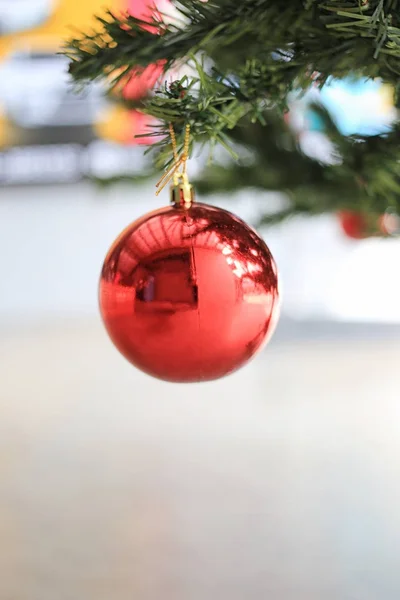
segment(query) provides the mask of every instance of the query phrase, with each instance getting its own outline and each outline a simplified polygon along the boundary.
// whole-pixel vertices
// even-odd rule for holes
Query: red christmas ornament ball
[[[146,67],[136,67],[125,77],[121,79],[120,86],[123,86],[122,93],[123,97],[128,100],[138,100],[144,98],[155,85],[163,73],[165,64],[165,60],[161,60]],[[156,2],[153,0],[129,0],[128,5],[128,14],[133,16],[146,22],[150,22],[154,19],[158,21],[162,22],[163,16],[159,6],[160,2]],[[151,25],[143,25],[143,29],[151,33],[158,34],[158,29]]]
[[[360,240],[372,237],[387,237],[398,233],[400,225],[399,215],[388,212],[378,216],[362,212],[346,211],[342,211],[338,213],[339,222],[342,230],[349,238]]]
[[[145,68],[139,68],[133,69],[127,77],[122,79],[121,83],[123,84],[122,95],[127,100],[138,100],[144,98],[155,85],[163,73],[165,61],[159,61],[158,63],[152,64]]]
[[[367,238],[370,234],[368,230],[368,222],[366,217],[362,212],[343,211],[338,214],[339,221],[343,232],[350,238],[359,240]]]
[[[127,119],[129,127],[127,131],[130,133],[130,138],[126,140],[126,143],[132,145],[152,145],[160,139],[160,136],[156,136],[150,135],[154,132],[154,128],[159,122],[154,117],[144,114],[137,110],[131,110],[128,115],[128,119]]]
[[[173,382],[189,382],[213,380],[231,373],[241,367],[264,346],[273,333],[279,314],[279,300],[277,270],[269,249],[256,232],[234,215],[224,210],[195,202],[190,208],[169,206],[148,214],[128,226],[113,244],[105,260],[100,280],[99,297],[101,314],[109,336],[121,353],[135,366],[154,377]]]

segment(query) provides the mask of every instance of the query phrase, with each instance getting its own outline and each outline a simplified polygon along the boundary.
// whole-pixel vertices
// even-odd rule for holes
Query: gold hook
[[[184,161],[184,159],[182,156],[178,161],[178,163],[172,166],[170,170],[166,172],[156,185],[157,188],[156,195],[159,195],[161,192],[171,180],[171,179],[182,174],[177,172]],[[179,184],[178,183],[178,177],[175,185]]]
[[[177,164],[179,158],[177,148],[176,138],[174,129],[172,123],[169,123],[169,130],[171,139],[171,143],[173,151],[174,159]]]
[[[172,123],[170,123],[169,128],[174,158],[174,163],[166,173],[161,178],[156,185],[157,190],[155,195],[159,195],[168,183],[174,178],[174,185],[178,185],[179,179],[183,179],[187,182],[187,161],[189,156],[190,138],[190,125],[187,123],[185,130],[185,136],[183,152],[180,157],[178,153],[175,132]],[[178,171],[182,165],[182,171]]]
[[[184,158],[183,169],[182,173],[186,174],[187,172],[187,161],[189,157],[190,137],[190,125],[188,124],[186,125],[185,134],[184,147],[183,154],[182,158]]]

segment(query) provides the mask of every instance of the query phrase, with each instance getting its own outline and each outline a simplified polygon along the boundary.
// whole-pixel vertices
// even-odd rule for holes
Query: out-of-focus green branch
[[[156,168],[168,167],[172,159],[169,135],[169,122],[175,127],[179,148],[182,144],[186,124],[191,126],[191,144],[221,145],[231,152],[231,157],[223,165],[216,163],[208,167],[197,183],[201,193],[232,191],[248,187],[286,192],[291,208],[285,209],[283,217],[301,212],[313,214],[345,208],[381,213],[389,207],[399,210],[400,188],[399,166],[400,160],[400,124],[396,122],[389,133],[368,137],[351,137],[340,134],[327,112],[320,107],[314,107],[323,119],[325,132],[332,142],[337,158],[332,164],[324,164],[304,154],[283,119],[290,94],[295,90],[306,92],[312,85],[322,86],[330,78],[358,77],[379,78],[393,87],[397,104],[400,81],[400,8],[398,0],[285,0],[207,0],[173,0],[178,16],[172,23],[157,15],[147,23],[130,15],[120,16],[109,13],[106,18],[98,18],[98,30],[91,35],[83,35],[67,41],[65,52],[70,59],[70,73],[78,84],[102,79],[112,90],[133,70],[158,62],[166,72],[185,63],[192,66],[192,75],[173,82],[143,99],[142,110],[158,119],[160,124],[153,133],[157,141],[152,148]]]

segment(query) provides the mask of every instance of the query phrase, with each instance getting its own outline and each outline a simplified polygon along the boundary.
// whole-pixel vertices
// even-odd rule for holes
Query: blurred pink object
[[[151,145],[158,141],[159,137],[150,135],[154,131],[153,126],[158,123],[157,119],[151,116],[136,110],[129,111],[129,138],[126,142],[130,145]],[[138,135],[143,135],[142,137],[134,137]]]
[[[122,93],[125,99],[138,100],[146,96],[148,93],[154,86],[162,74],[164,62],[160,61],[159,63],[153,64],[143,69],[139,67],[131,71],[124,86]]]
[[[144,97],[154,86],[162,74],[165,61],[158,61],[157,63],[144,67],[138,67],[132,70],[128,77],[122,93],[124,98],[133,100],[137,100]],[[129,0],[128,5],[128,13],[133,16],[147,22],[155,17],[159,20],[162,20],[162,16],[158,9],[157,4],[152,0]],[[144,26],[148,31],[156,33],[156,29],[150,26]]]

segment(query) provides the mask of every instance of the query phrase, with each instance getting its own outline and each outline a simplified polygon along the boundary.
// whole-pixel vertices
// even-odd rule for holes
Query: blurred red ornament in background
[[[138,19],[140,19],[149,24],[155,17],[158,21],[162,21],[162,15],[158,7],[159,2],[155,0],[128,0],[127,12],[132,16]],[[158,29],[150,24],[148,25],[143,25],[143,29],[156,34]]]
[[[385,237],[390,236],[398,232],[400,227],[398,214],[387,212],[377,217],[363,212],[347,211],[340,211],[338,215],[341,228],[346,235],[350,238],[360,240],[375,236]]]
[[[139,66],[132,70],[127,76],[122,79],[121,83],[123,87],[122,94],[125,99],[138,100],[146,96],[156,83],[161,76],[163,72],[165,61],[158,61],[157,63],[144,67]],[[148,22],[155,18],[161,22],[162,16],[158,9],[154,0],[131,0],[128,4],[128,13],[133,16],[144,21]],[[150,32],[157,33],[157,29],[150,25],[142,27]]]
[[[368,230],[367,221],[364,214],[355,212],[347,211],[343,211],[338,213],[339,222],[343,231],[349,238],[356,239],[363,239],[369,236]]]
[[[128,115],[129,129],[130,136],[126,143],[133,145],[151,145],[157,141],[158,137],[149,135],[155,130],[151,128],[158,123],[157,119],[151,116],[136,110],[131,110]],[[134,137],[136,136],[144,136],[142,137]]]
[[[150,65],[143,69],[139,67],[131,71],[127,77],[122,80],[123,87],[122,92],[122,96],[127,100],[139,100],[145,97],[154,86],[162,74],[163,70],[163,62]]]
[[[151,133],[155,131],[153,126],[158,124],[158,120],[153,117],[145,114],[137,110],[129,110],[121,106],[110,106],[98,120],[95,125],[95,130],[99,138],[126,145],[139,145],[141,144],[150,145],[156,142],[160,138],[157,136],[152,136]],[[143,135],[143,137],[134,137],[138,135]]]
[[[105,260],[101,275],[99,291],[100,309],[107,330],[116,347],[134,365],[148,374],[171,382],[189,382],[213,380],[231,373],[246,363],[271,337],[279,317],[279,300],[277,270],[269,249],[257,233],[235,216],[221,209],[196,203],[187,209],[173,205],[148,214],[130,225],[114,242]]]

